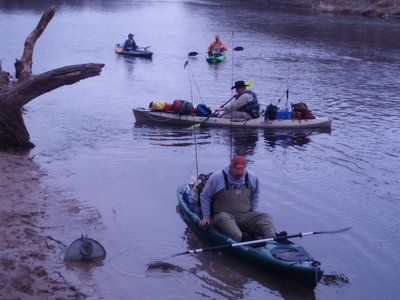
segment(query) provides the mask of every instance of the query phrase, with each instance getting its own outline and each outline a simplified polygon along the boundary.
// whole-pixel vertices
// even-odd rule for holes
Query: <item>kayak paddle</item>
[[[236,48],[225,50],[228,51],[243,51],[244,49],[245,48],[238,46],[240,47],[234,47]],[[189,52],[188,56],[195,56],[199,54],[199,52],[193,51],[194,52]],[[206,53],[208,52],[203,52]]]
[[[337,230],[311,232],[307,232],[290,235],[282,236],[278,236],[274,238],[270,238],[241,242],[228,244],[217,246],[188,250],[184,252],[178,253],[172,256],[174,257],[186,254],[195,254],[210,251],[219,250],[236,247],[240,246],[256,244],[273,241],[278,241],[284,239],[301,237],[310,235],[325,234],[330,234],[341,233],[349,230],[353,227],[348,227]]]
[[[216,110],[206,118],[200,123],[194,124],[189,127],[188,128],[188,129],[197,128],[199,127],[208,120],[212,117],[217,113],[217,110]],[[254,81],[253,80],[249,80],[245,82],[246,87],[251,87],[254,83]],[[221,106],[218,108],[220,109],[224,107],[227,104],[233,99],[235,98],[235,95],[234,95],[226,102]]]

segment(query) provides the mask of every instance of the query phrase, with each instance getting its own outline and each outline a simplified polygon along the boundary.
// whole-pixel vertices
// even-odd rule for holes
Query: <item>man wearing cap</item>
[[[243,119],[260,118],[260,107],[255,93],[248,89],[244,81],[236,81],[234,86],[230,89],[236,89],[235,100],[228,105],[223,108],[217,109],[217,111],[222,111],[220,117],[227,118],[239,119]]]
[[[123,48],[124,51],[133,51],[137,49],[138,49],[138,47],[135,42],[133,38],[134,36],[131,32],[128,36],[128,38],[125,42]]]
[[[213,173],[208,180],[200,196],[201,206],[203,218],[199,225],[204,226],[212,224],[238,241],[245,241],[249,239],[248,234],[242,233],[252,233],[257,232],[257,235],[261,238],[275,237],[275,229],[272,217],[265,213],[256,211],[259,201],[259,184],[257,176],[252,172],[246,169],[246,163],[244,157],[240,156],[234,156],[231,160],[230,164],[223,170]]]

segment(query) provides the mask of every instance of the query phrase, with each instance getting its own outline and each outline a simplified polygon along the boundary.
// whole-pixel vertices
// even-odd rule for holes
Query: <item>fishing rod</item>
[[[196,174],[196,178],[200,177],[199,176],[198,158],[197,143],[196,133],[196,129],[194,126],[193,128],[194,145],[195,155]],[[189,75],[190,93],[190,97],[193,108],[194,106],[193,94],[192,83],[192,78],[193,78],[190,65],[189,66]],[[188,63],[188,60],[186,65],[185,63],[185,68]],[[200,96],[202,103],[203,101]],[[198,85],[195,82],[196,86]],[[193,119],[194,121],[194,117],[193,115]],[[199,94],[200,95],[200,92]]]
[[[287,82],[286,98],[285,108],[286,106],[287,108],[289,96],[289,84],[290,68],[290,59],[289,57],[288,66]]]

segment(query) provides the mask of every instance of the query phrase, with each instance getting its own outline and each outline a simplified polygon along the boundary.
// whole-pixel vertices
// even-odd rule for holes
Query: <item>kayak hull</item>
[[[254,264],[258,267],[266,270],[280,273],[297,281],[303,285],[312,289],[316,287],[323,274],[323,272],[319,262],[313,259],[301,246],[297,245],[290,241],[283,243],[272,241],[261,247],[253,247],[245,245],[229,248],[223,251],[247,262]],[[210,242],[212,246],[224,245],[238,242],[229,236],[223,233],[213,226],[205,227],[200,226],[201,216],[200,209],[197,204],[193,204],[191,200],[184,196],[188,188],[188,185],[183,185],[177,189],[177,193],[179,206],[185,221],[198,235]],[[308,257],[303,260],[291,260],[284,256],[287,254],[302,253],[303,257]]]
[[[206,55],[206,61],[211,64],[217,64],[225,61],[226,60],[226,56],[225,55],[217,56],[212,56]]]
[[[233,120],[225,118],[211,117],[211,118],[192,115],[181,115],[170,112],[151,111],[141,108],[135,108],[133,111],[137,123],[154,123],[180,125],[188,125],[201,124],[202,127],[234,127],[257,128],[280,129],[324,128],[331,128],[332,120],[331,118],[320,118],[296,120],[292,119],[270,120],[266,120],[262,117],[255,119],[246,120],[240,119],[233,119]]]
[[[117,46],[116,48],[115,46],[115,53],[120,55],[127,56],[135,57],[150,58],[148,59],[152,58],[153,52],[148,50],[141,49],[126,51],[123,50],[123,48]]]

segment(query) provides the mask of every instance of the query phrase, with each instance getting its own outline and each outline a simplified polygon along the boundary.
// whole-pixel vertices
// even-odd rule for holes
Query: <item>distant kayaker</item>
[[[209,56],[217,54],[222,54],[223,52],[228,50],[228,49],[224,42],[221,41],[219,35],[216,35],[215,37],[215,41],[214,41],[210,44],[208,48],[208,52]]]
[[[213,173],[209,178],[200,196],[201,207],[203,218],[199,225],[204,226],[212,224],[238,241],[246,241],[251,239],[250,233],[256,233],[258,238],[262,238],[275,237],[275,229],[272,217],[266,213],[256,212],[259,201],[259,182],[257,176],[252,172],[246,169],[246,165],[245,158],[241,156],[234,156],[231,160],[230,164],[223,170]]]
[[[128,38],[125,42],[123,48],[124,51],[133,51],[138,49],[139,48],[136,44],[134,40],[134,36],[131,32],[129,35],[128,33]]]
[[[246,85],[244,81],[236,81],[234,86],[230,89],[236,89],[235,100],[231,103],[227,105],[223,108],[218,108],[217,111],[223,112],[219,116],[224,118],[243,119],[260,118],[260,107],[257,98],[256,94],[250,90],[248,90]]]

